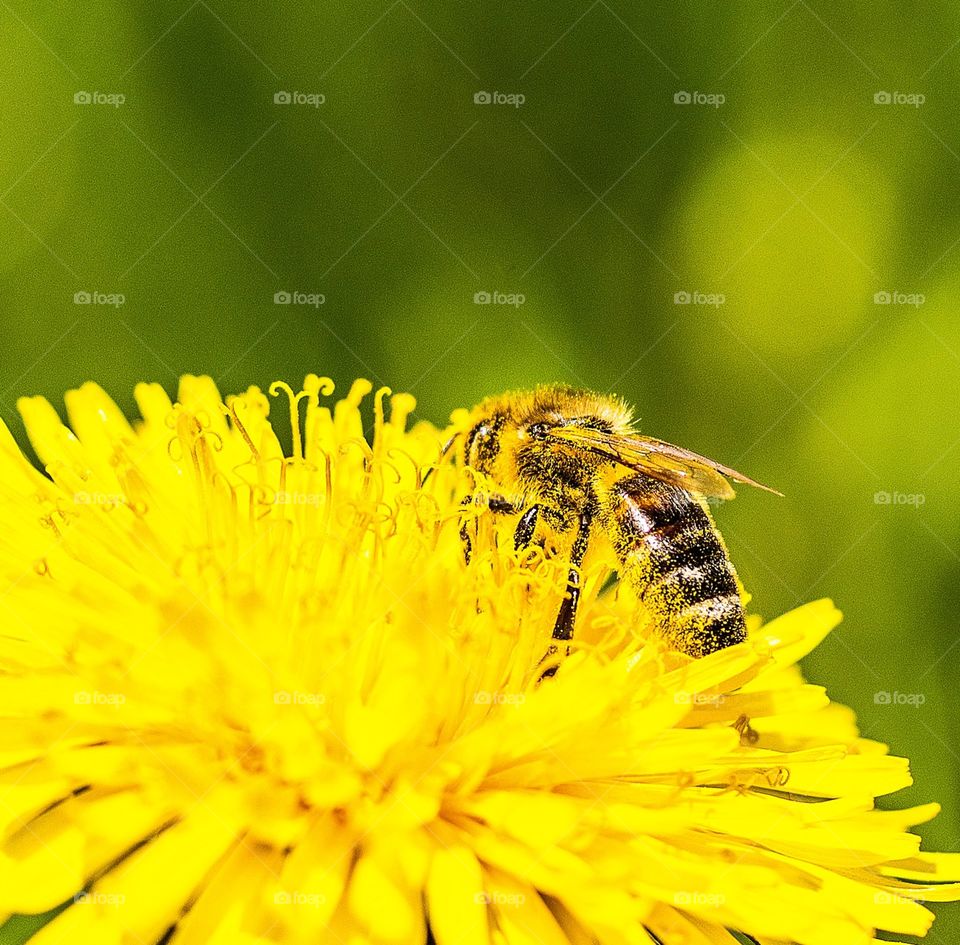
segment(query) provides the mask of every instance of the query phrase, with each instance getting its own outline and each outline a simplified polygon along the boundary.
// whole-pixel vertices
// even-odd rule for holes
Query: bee
[[[746,630],[736,571],[709,510],[707,499],[734,497],[729,479],[780,494],[735,470],[683,448],[642,435],[633,428],[630,409],[619,399],[565,386],[544,386],[528,392],[513,392],[485,399],[470,412],[465,428],[446,445],[445,454],[459,440],[458,462],[480,473],[497,490],[481,498],[491,514],[518,516],[513,537],[516,551],[538,544],[548,553],[561,553],[570,557],[566,593],[555,620],[551,652],[573,638],[581,586],[581,568],[588,550],[601,544],[613,552],[621,579],[627,580],[652,616],[654,630],[674,648],[696,659],[746,640]],[[471,531],[464,519],[460,532],[468,565],[471,553]],[[478,496],[467,495],[463,504],[478,502]]]

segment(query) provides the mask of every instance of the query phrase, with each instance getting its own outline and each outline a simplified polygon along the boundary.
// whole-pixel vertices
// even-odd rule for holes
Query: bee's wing
[[[701,496],[728,499],[735,495],[726,478],[780,495],[777,491],[754,480],[731,468],[688,450],[660,440],[635,434],[612,434],[573,425],[553,428],[550,435],[608,457],[624,466]]]

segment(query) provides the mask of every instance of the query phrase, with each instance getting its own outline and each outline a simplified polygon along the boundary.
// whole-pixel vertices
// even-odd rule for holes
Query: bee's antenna
[[[437,464],[430,466],[425,473],[421,482],[421,487],[425,485],[432,474],[435,470],[443,461],[449,453],[460,433],[458,433],[451,436],[442,448]]]

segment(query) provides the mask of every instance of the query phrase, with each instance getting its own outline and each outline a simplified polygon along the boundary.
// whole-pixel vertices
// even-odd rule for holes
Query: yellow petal
[[[215,800],[211,799],[191,816],[163,832],[157,838],[133,853],[96,883],[81,900],[42,929],[35,941],[41,945],[62,940],[63,929],[82,937],[93,933],[101,927],[123,929],[128,937],[144,941],[156,941],[178,917],[184,902],[199,890],[208,873],[229,848],[237,834],[236,825],[222,819],[217,811]]]
[[[438,945],[489,945],[489,928],[483,872],[474,854],[465,845],[442,848],[435,853],[430,869],[426,892],[430,928]]]
[[[424,919],[416,914],[410,891],[403,886],[395,868],[391,868],[388,857],[381,852],[368,852],[361,856],[354,869],[349,888],[348,898],[350,909],[357,922],[366,928],[375,939],[391,942],[409,942]]]

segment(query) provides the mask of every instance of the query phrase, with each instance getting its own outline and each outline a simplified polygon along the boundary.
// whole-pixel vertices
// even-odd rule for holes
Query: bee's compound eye
[[[550,428],[548,424],[540,422],[532,424],[528,429],[528,432],[532,439],[541,440],[545,439]]]

